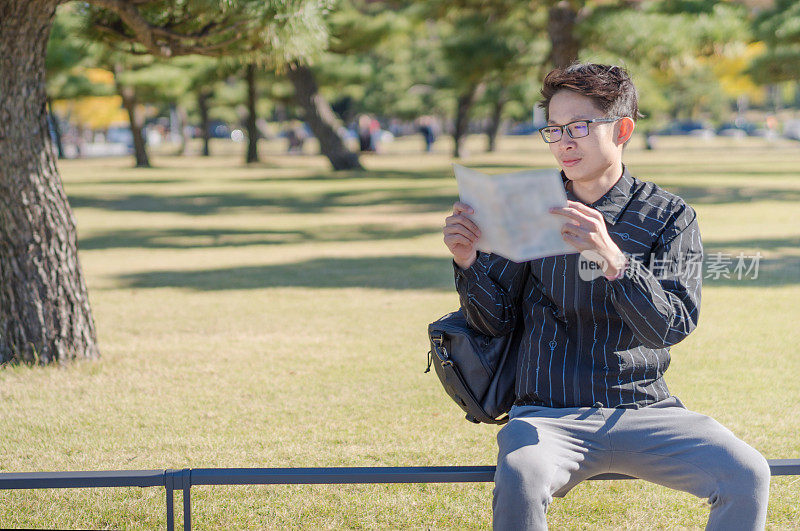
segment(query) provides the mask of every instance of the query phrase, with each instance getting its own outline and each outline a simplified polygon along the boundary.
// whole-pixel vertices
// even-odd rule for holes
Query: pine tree
[[[0,363],[14,360],[41,363],[99,356],[94,323],[78,257],[75,221],[58,174],[46,116],[45,63],[47,45],[59,0],[0,0],[0,127]],[[224,2],[205,0],[186,2],[135,0],[91,0],[78,5],[81,12],[111,44],[131,53],[170,57],[189,54],[222,55],[263,53],[265,49],[287,61],[313,53],[325,36],[319,21],[328,4],[310,1],[246,1]]]

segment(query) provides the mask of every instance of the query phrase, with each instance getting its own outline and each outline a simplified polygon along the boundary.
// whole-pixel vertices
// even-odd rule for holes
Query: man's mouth
[[[565,167],[570,167],[575,165],[580,162],[581,159],[570,159],[566,160],[563,160],[562,163]]]

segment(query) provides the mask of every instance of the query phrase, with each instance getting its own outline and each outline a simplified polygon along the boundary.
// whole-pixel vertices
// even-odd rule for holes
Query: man
[[[498,458],[493,495],[493,525],[495,529],[546,529],[546,512],[553,496],[562,497],[578,483],[597,474],[615,471],[707,498],[711,507],[707,529],[734,530],[764,529],[771,471],[765,458],[714,419],[687,409],[668,389],[663,377],[670,360],[669,347],[685,338],[697,325],[700,305],[702,245],[695,211],[677,196],[631,175],[621,157],[639,116],[636,89],[624,69],[607,65],[577,64],[550,72],[544,80],[541,103],[549,124],[540,131],[560,167],[569,204],[550,211],[565,220],[561,236],[579,252],[518,263],[474,249],[481,230],[469,218],[471,207],[458,201],[443,230],[445,243],[452,253],[456,287],[469,325],[484,334],[498,336],[509,332],[519,316],[524,330],[518,356],[514,403],[507,423],[498,433]]]

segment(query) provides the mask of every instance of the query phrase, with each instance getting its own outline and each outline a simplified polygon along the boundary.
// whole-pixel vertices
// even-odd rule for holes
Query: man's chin
[[[562,168],[566,177],[571,181],[581,181],[584,177],[583,172],[573,167]]]

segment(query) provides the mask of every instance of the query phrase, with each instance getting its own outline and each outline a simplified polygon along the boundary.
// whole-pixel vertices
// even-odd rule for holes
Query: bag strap
[[[483,421],[484,423],[495,424],[499,425],[506,424],[510,420],[508,414],[503,414],[505,415],[497,419],[492,419],[488,417]],[[465,418],[469,421],[478,424],[482,423],[467,412]]]

